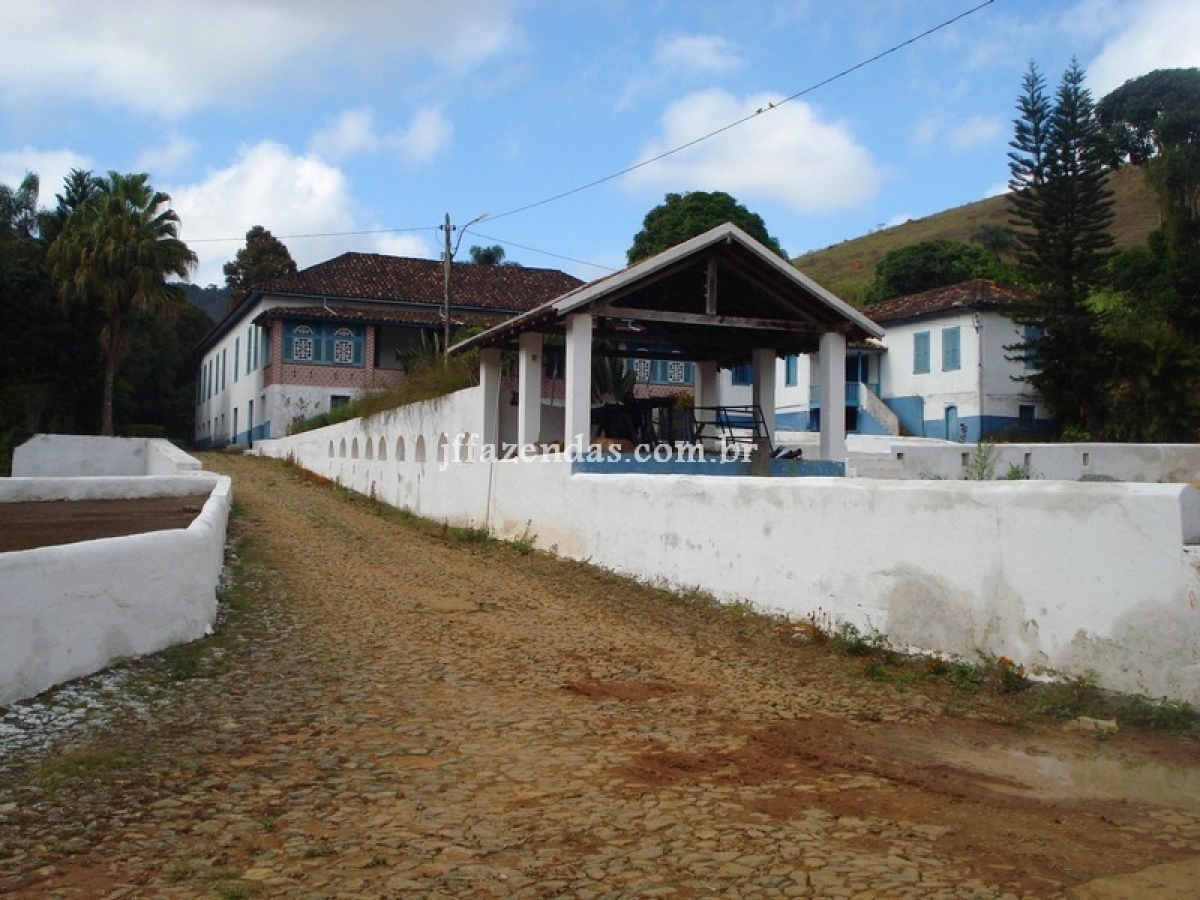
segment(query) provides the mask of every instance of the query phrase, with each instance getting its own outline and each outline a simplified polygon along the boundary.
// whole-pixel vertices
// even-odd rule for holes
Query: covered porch
[[[747,438],[758,460],[767,460],[775,453],[775,361],[790,354],[811,354],[819,359],[821,403],[828,409],[842,405],[846,387],[846,342],[883,337],[882,329],[732,224],[728,223],[621,271],[588,284],[451,347],[449,353],[480,350],[480,385],[484,404],[481,441],[499,456],[502,352],[516,352],[517,406],[516,445],[519,450],[550,442],[585,453],[593,444],[593,359],[603,357],[691,362],[695,365],[693,426],[684,443],[722,449]],[[546,434],[541,388],[544,350],[548,339],[565,346],[565,389],[562,424]],[[748,364],[752,373],[752,404],[735,410],[721,405],[719,370]],[[841,464],[846,458],[845,423],[838,415],[821,420],[818,459]]]

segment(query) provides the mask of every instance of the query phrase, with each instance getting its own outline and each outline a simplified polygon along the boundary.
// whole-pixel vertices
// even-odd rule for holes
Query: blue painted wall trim
[[[914,436],[927,436],[924,419],[924,399],[918,395],[888,398],[882,401],[897,415],[903,430]]]
[[[1018,417],[992,416],[981,417],[977,416],[960,416],[958,422],[961,430],[965,425],[965,432],[961,442],[971,444],[1001,434],[1009,435],[1014,434],[1026,436],[1031,440],[1043,437],[1053,431],[1053,423],[1047,420],[1037,420],[1032,428],[1022,426]],[[924,421],[924,436],[945,439],[945,422],[941,419]]]
[[[741,461],[724,462],[716,458],[701,461],[685,460],[638,460],[631,454],[624,454],[620,459],[580,460],[572,464],[572,472],[582,474],[692,475],[707,476],[750,476],[750,463]],[[769,475],[773,477],[845,477],[845,463],[827,460],[786,460],[776,459],[769,462]]]

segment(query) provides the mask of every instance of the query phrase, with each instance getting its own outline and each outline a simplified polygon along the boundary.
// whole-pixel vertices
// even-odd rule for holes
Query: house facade
[[[1017,289],[982,279],[891,299],[862,309],[862,313],[886,329],[886,337],[847,346],[845,414],[847,431],[865,434],[901,434],[972,443],[1000,433],[1037,434],[1051,425],[1045,404],[1025,379],[1034,368],[1011,349],[1026,340],[1026,330],[1012,318],[1013,307],[1027,297]],[[780,430],[817,431],[822,414],[819,379],[812,361],[806,356],[790,356],[776,361],[776,420]],[[748,365],[721,372],[723,403],[749,403]]]
[[[202,449],[284,436],[295,422],[338,407],[366,391],[393,387],[403,379],[405,359],[440,345],[445,327],[445,270],[441,261],[351,252],[259,286],[215,326],[199,347],[194,443]],[[456,263],[451,266],[450,326],[493,325],[579,287],[581,281],[558,270]]]

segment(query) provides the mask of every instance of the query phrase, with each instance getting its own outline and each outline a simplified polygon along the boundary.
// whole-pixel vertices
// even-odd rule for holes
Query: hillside
[[[219,287],[212,285],[203,288],[193,284],[181,284],[185,291],[188,302],[203,311],[211,321],[216,322],[225,314],[228,306],[229,292],[227,287]]]
[[[879,231],[794,258],[792,264],[820,284],[851,303],[858,303],[874,277],[875,266],[888,252],[925,241],[940,239],[967,242],[976,230],[985,225],[1008,226],[1007,199],[1000,195]],[[1127,168],[1114,173],[1110,182],[1115,194],[1115,217],[1113,235],[1118,249],[1143,243],[1151,231],[1158,226],[1158,208],[1152,189],[1139,169]]]

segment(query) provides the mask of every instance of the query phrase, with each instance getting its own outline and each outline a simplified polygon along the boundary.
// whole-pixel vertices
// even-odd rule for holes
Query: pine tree
[[[257,284],[282,275],[293,274],[297,271],[297,266],[286,246],[263,226],[255,225],[246,233],[246,246],[238,250],[234,260],[225,264],[223,270],[229,290],[229,310],[233,309],[240,304]]]
[[[1045,82],[1033,63],[1026,74],[1010,154],[1011,219],[1018,246],[1017,261],[1035,293],[1036,301],[1021,314],[1028,324],[1038,326],[1037,337],[1016,348],[1036,360],[1038,370],[1029,377],[1063,426],[1082,426],[1095,434],[1102,426],[1108,367],[1097,321],[1087,303],[1089,296],[1102,282],[1104,265],[1111,251],[1112,192],[1107,188],[1101,135],[1090,93],[1084,86],[1085,72],[1074,60],[1063,76],[1052,106],[1045,95]]]

